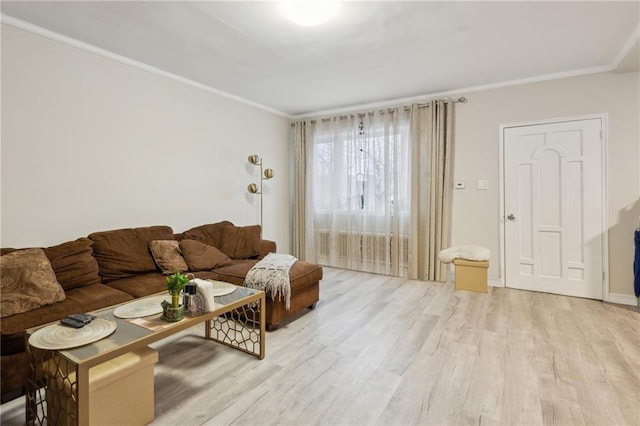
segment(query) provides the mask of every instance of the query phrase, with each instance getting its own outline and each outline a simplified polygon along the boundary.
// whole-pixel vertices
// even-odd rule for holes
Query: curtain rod
[[[460,103],[466,103],[467,99],[464,97],[460,97],[455,99],[447,99],[443,102]],[[382,113],[389,112],[393,112],[396,110],[393,108],[386,109],[380,109],[379,112]],[[423,104],[417,104],[417,108],[426,108],[430,106],[430,104],[427,103]],[[356,113],[348,113],[344,114],[340,114],[339,117],[344,117],[345,118]],[[410,110],[412,106],[406,105],[400,108],[406,111]],[[314,124],[317,120],[313,119],[309,121]],[[329,118],[323,118],[320,120],[324,121],[329,120]],[[294,127],[295,126],[295,122],[289,126]],[[365,113],[357,113],[360,116]],[[368,113],[372,113],[375,111],[370,111]]]
[[[443,101],[445,102],[458,103],[466,103],[467,99],[464,97],[460,97],[456,99],[447,99]],[[425,108],[430,106],[430,104],[417,104],[418,109],[419,108]],[[390,108],[386,110],[380,110],[381,113],[386,111],[387,112],[392,112],[396,110],[392,108]],[[406,111],[411,110],[411,106],[405,106],[402,108]]]
[[[445,102],[460,103],[466,103],[467,101],[468,100],[464,97],[460,97],[456,99],[449,99],[445,100]],[[427,107],[431,104],[418,104],[418,108]],[[405,106],[404,108],[405,110],[409,110],[410,108],[410,106]]]
[[[460,97],[456,99],[448,99],[444,100],[445,103],[449,102],[454,103],[466,103],[468,100],[464,97]],[[419,108],[425,108],[430,106],[429,102],[424,104],[417,104],[418,109]],[[390,108],[388,109],[382,109],[378,112],[384,113],[382,112],[392,112],[396,110],[394,108]],[[403,107],[398,107],[402,108],[406,111],[410,110],[411,106],[407,105]]]

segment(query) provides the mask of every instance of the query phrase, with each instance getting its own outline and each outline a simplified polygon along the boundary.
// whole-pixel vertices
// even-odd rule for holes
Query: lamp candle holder
[[[263,170],[263,162],[261,157],[255,154],[248,156],[248,160],[250,164],[254,165],[259,166],[260,170],[260,178],[259,185],[255,183],[251,183],[247,186],[247,190],[249,193],[256,194],[260,196],[260,222],[261,230],[263,227],[263,182],[274,177],[275,173],[272,168],[268,168]]]

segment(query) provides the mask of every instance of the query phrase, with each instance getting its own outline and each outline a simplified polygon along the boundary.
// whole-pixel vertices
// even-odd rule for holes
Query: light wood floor
[[[326,268],[318,307],[267,336],[267,357],[262,361],[200,338],[202,327],[194,328],[154,345],[161,355],[155,370],[155,425],[279,424],[284,425],[340,424],[367,425],[380,424],[409,425],[418,424],[587,425],[640,424],[640,313],[634,308],[582,299],[493,287],[488,294],[455,291],[452,284],[429,283]],[[21,424],[24,415],[22,399],[3,405],[3,424]]]

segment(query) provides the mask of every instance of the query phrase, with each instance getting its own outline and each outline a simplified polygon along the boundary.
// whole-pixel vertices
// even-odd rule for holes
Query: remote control
[[[85,327],[86,323],[81,321],[77,321],[71,318],[67,317],[64,318],[59,321],[62,325],[74,328],[80,328]]]
[[[92,320],[96,318],[95,316],[87,314],[81,313],[77,314],[72,314],[67,316],[66,318],[69,318],[78,322],[80,322],[84,324],[90,323]]]

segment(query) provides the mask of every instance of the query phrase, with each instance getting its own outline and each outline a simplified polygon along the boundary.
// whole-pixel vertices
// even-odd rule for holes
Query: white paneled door
[[[503,128],[504,220],[505,283],[507,287],[603,300],[603,161],[602,118],[592,118]]]

